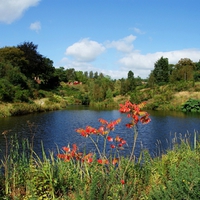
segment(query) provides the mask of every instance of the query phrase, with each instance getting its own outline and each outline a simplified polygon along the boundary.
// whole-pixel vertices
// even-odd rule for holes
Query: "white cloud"
[[[79,41],[80,42],[75,43],[71,46],[67,48],[65,54],[74,58],[78,61],[83,62],[90,62],[95,60],[97,56],[104,52],[105,48],[103,45],[95,41],[89,40],[89,38],[86,38]]]
[[[164,52],[157,52],[153,53],[143,54],[140,51],[133,48],[133,43],[136,37],[132,35],[123,38],[116,41],[105,42],[105,47],[97,42],[96,41],[92,41],[87,38],[80,41],[67,48],[66,53],[67,56],[64,58],[60,64],[66,68],[74,68],[75,70],[86,71],[100,72],[105,75],[109,75],[111,78],[116,79],[127,78],[128,71],[133,71],[135,77],[139,76],[142,78],[147,78],[154,67],[155,62],[163,56],[164,58],[168,58],[170,64],[176,64],[182,58],[189,58],[194,62],[198,62],[200,58],[200,49],[187,49],[179,50]],[[106,65],[102,64],[102,60],[97,59],[100,54],[105,51],[103,58],[106,58]],[[110,53],[109,48],[114,48],[122,54],[118,54],[112,51]],[[73,57],[73,60],[68,57],[69,55]],[[95,63],[94,61],[93,63],[90,62],[96,59]]]
[[[38,20],[37,22],[31,23],[30,27],[28,27],[32,30],[37,32],[38,33],[40,29],[41,31],[41,24]]]
[[[144,34],[146,33],[138,28],[134,27],[133,29],[136,33],[140,34]]]
[[[11,23],[22,16],[22,15],[25,11],[26,10],[30,7],[35,6],[39,3],[40,0],[0,0],[0,21],[6,23],[10,24]]]
[[[126,37],[125,37],[122,39],[116,41],[108,42],[107,43],[107,48],[115,48],[119,51],[127,53],[132,51],[134,47],[133,44],[133,42],[136,38],[136,36],[130,35]]]
[[[198,62],[200,58],[200,50],[196,49],[183,49],[185,50],[180,50],[165,52],[159,52],[151,53],[144,55],[140,54],[140,52],[133,52],[124,56],[124,57],[119,60],[120,65],[123,71],[128,71],[130,70],[134,72],[135,76],[139,76],[143,78],[146,78],[154,68],[154,66],[155,62],[161,58],[163,56],[164,58],[168,58],[169,64],[176,64],[182,58],[188,58],[192,60],[194,62]]]

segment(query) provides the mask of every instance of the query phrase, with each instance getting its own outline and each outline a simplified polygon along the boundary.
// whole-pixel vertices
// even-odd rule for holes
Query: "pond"
[[[45,152],[52,151],[56,154],[58,149],[62,149],[62,147],[76,143],[81,151],[94,151],[95,148],[93,144],[90,140],[79,135],[75,130],[78,128],[84,128],[88,125],[97,128],[101,125],[98,120],[100,118],[110,121],[120,118],[122,119],[121,123],[116,126],[115,130],[110,133],[112,137],[118,135],[126,140],[128,145],[121,153],[127,155],[130,153],[133,142],[133,130],[125,128],[125,124],[131,120],[126,117],[126,114],[122,114],[117,110],[93,110],[86,107],[77,107],[70,107],[65,110],[55,111],[50,112],[33,114],[22,116],[4,118],[0,118],[0,131],[1,133],[6,130],[9,130],[7,137],[17,134],[18,137],[22,139],[27,138],[31,141],[31,139],[34,135],[34,149],[39,156],[41,153],[41,142],[43,143]],[[182,135],[182,137],[191,137],[191,143],[193,140],[193,135],[195,130],[198,134],[200,131],[200,114],[188,114],[177,112],[149,111],[151,119],[150,123],[145,125],[139,124],[138,129],[139,133],[135,151],[137,157],[142,149],[148,149],[152,156],[156,156],[167,149],[171,147],[173,142],[172,138]],[[5,149],[5,140],[4,136],[0,133],[0,159],[4,155]],[[111,148],[108,145],[108,150]],[[103,147],[103,144],[99,145]]]

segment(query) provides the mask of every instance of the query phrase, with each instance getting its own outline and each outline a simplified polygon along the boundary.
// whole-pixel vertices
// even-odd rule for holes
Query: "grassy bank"
[[[67,105],[73,105],[78,103],[73,97],[63,98],[57,95],[55,95],[50,98],[44,98],[35,100],[28,103],[1,103],[0,106],[0,117],[5,117],[22,115],[39,112],[43,112],[56,110],[60,110],[66,108]]]
[[[149,154],[146,150],[142,151],[140,157],[137,161],[133,158],[130,163],[128,158],[120,157],[116,165],[110,157],[109,162],[102,164],[94,156],[92,162],[86,159],[84,161],[73,158],[67,162],[62,159],[58,159],[52,152],[48,158],[44,153],[42,159],[35,155],[31,148],[31,144],[27,141],[22,141],[23,151],[19,153],[19,142],[14,140],[10,143],[14,144],[9,155],[5,156],[1,163],[0,186],[0,198],[3,199],[89,199],[128,199],[177,199],[191,199],[195,200],[200,198],[200,178],[199,174],[200,170],[200,145],[198,142],[195,149],[189,145],[188,141],[184,141],[180,144],[174,144],[173,149],[168,150],[167,154],[162,154],[155,158],[151,158]]]

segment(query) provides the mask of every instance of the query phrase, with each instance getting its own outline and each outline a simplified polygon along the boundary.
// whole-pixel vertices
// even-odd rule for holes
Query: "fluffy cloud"
[[[154,66],[155,62],[161,58],[163,56],[164,58],[168,58],[169,64],[176,64],[182,58],[188,58],[195,62],[198,62],[200,58],[200,50],[196,49],[183,49],[185,50],[180,50],[165,52],[157,52],[149,54],[143,55],[136,51],[126,55],[122,58],[119,61],[121,68],[124,71],[129,71],[129,70],[133,71],[136,76],[139,76],[143,78],[146,78],[154,68]]]
[[[69,47],[66,49],[66,53],[64,53],[68,56],[71,56],[77,60],[77,61],[84,62],[90,62],[95,60],[97,56],[104,52],[105,48],[102,44],[99,44],[99,43],[95,41],[89,40],[89,38],[85,38]]]
[[[130,35],[122,39],[116,41],[108,42],[107,43],[107,48],[115,48],[119,51],[127,53],[132,51],[134,47],[133,44],[133,42],[136,38],[136,36]]]
[[[95,41],[92,41],[88,39],[84,39],[78,42],[67,48],[66,53],[67,57],[62,60],[62,66],[65,66],[67,68],[74,68],[75,70],[86,71],[92,71],[102,73],[109,76],[114,79],[127,78],[128,71],[133,71],[135,77],[139,76],[142,78],[147,78],[154,67],[155,62],[163,56],[164,58],[168,58],[170,64],[176,64],[182,58],[188,58],[195,62],[198,62],[200,58],[200,49],[186,49],[173,51],[163,52],[158,52],[145,54],[141,54],[141,52],[134,49],[133,47],[133,43],[136,37],[132,35],[128,36],[123,38],[116,41],[107,41],[104,46]],[[102,57],[106,58],[106,65],[102,65],[102,61],[96,58],[106,50],[107,50]],[[113,51],[109,52],[109,48],[114,48],[122,54],[114,54],[113,56]],[[74,59],[70,60],[68,57],[70,54]],[[94,59],[96,62],[91,63]],[[120,57],[116,58],[116,55]]]
[[[40,29],[41,31],[41,23],[37,21],[38,22],[31,23],[30,27],[28,27],[32,30],[37,32],[38,33]]]
[[[21,17],[25,10],[27,10],[29,7],[36,6],[40,0],[0,0],[0,21],[6,23],[11,23],[17,19]]]

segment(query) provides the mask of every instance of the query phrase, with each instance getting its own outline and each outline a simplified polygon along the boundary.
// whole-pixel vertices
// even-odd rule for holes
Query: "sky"
[[[134,77],[148,78],[149,74],[154,68],[154,63],[162,57],[168,58],[169,64],[175,64],[182,58],[189,58],[194,62],[198,62],[200,58],[200,0],[0,0],[0,48],[7,46],[16,46],[25,42],[32,42],[38,46],[38,52],[42,55],[52,60],[56,68],[63,67],[66,69],[73,68],[77,71],[91,71],[101,73],[109,76],[113,79],[127,78],[128,73],[130,70],[134,73]]]

